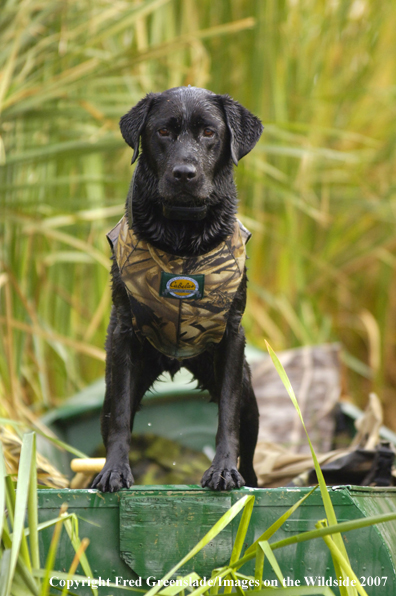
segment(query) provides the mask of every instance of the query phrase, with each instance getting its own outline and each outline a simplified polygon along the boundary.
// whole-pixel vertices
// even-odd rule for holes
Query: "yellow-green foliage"
[[[145,0],[141,1],[89,0],[2,0],[0,14],[1,221],[0,326],[0,394],[9,397],[8,414],[24,399],[42,406],[70,393],[103,373],[103,344],[110,304],[108,265],[109,252],[104,235],[121,215],[131,173],[131,153],[118,132],[118,119],[145,93],[188,83],[231,95],[261,117],[266,127],[260,143],[237,169],[241,217],[254,234],[249,247],[250,296],[244,324],[250,341],[263,348],[266,337],[278,350],[302,344],[341,340],[346,347],[346,362],[363,377],[353,377],[356,394],[372,382],[381,395],[395,386],[393,359],[396,326],[394,157],[395,135],[395,44],[396,4],[391,0],[231,0]]]

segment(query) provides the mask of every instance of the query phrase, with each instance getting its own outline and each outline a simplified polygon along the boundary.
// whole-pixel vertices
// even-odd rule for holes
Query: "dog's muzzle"
[[[207,205],[197,206],[187,206],[175,205],[163,204],[163,214],[166,218],[174,220],[191,221],[197,221],[201,220],[205,218],[207,213]]]

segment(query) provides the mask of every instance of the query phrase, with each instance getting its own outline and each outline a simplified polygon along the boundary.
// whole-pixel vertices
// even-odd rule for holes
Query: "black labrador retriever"
[[[251,383],[250,371],[244,355],[245,338],[241,323],[246,301],[245,244],[251,234],[236,219],[237,199],[232,167],[254,147],[263,130],[260,120],[228,96],[189,86],[170,89],[162,93],[149,93],[120,120],[120,127],[124,139],[134,150],[132,163],[137,159],[141,140],[141,153],[129,191],[125,216],[108,236],[113,249],[112,282],[113,304],[106,343],[106,394],[102,414],[102,434],[107,454],[106,464],[93,483],[94,488],[112,492],[132,485],[134,481],[128,458],[134,416],[145,393],[164,370],[173,375],[184,366],[218,404],[219,415],[215,458],[201,480],[202,486],[217,490],[227,490],[245,485],[257,486],[253,457],[258,431],[258,409]]]

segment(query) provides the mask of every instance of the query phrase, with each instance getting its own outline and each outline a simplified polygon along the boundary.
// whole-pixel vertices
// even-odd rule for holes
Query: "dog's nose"
[[[196,169],[194,165],[181,164],[174,167],[172,172],[175,179],[179,181],[185,182],[190,180],[196,177]]]

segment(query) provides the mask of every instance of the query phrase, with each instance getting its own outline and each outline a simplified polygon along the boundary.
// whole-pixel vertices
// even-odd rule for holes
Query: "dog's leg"
[[[106,380],[107,384],[105,400],[102,413],[102,434],[106,450],[106,463],[103,469],[94,480],[92,487],[105,492],[115,492],[122,488],[129,488],[134,481],[129,462],[130,439],[134,416],[145,393],[162,371],[157,363],[133,358],[134,346],[138,353],[140,348],[136,344],[137,340],[130,329],[122,329],[112,313],[109,327],[107,340],[108,356],[106,364]]]
[[[245,359],[244,364],[242,390],[242,399],[240,417],[240,459],[239,470],[245,481],[245,484],[250,487],[257,487],[257,478],[253,466],[253,458],[258,436],[259,424],[259,412],[251,381],[251,375],[249,366]]]
[[[134,482],[129,463],[131,400],[130,388],[131,380],[131,333],[123,331],[116,319],[113,311],[110,322],[107,339],[106,382],[106,392],[102,415],[102,434],[106,452],[106,463],[103,469],[94,480],[92,487],[105,492],[113,492],[123,488],[129,488]]]
[[[239,453],[239,440],[240,418],[245,338],[241,327],[236,333],[233,329],[228,328],[224,337],[215,350],[214,365],[214,373],[218,396],[219,417],[216,438],[216,453],[211,466],[204,474],[201,483],[204,488],[206,486],[214,490],[227,490],[243,486],[245,483],[243,478],[237,469],[237,460]]]
[[[218,430],[216,437],[216,453],[211,466],[203,476],[201,484],[215,490],[227,490],[245,485],[245,480],[237,469],[237,461],[239,453],[239,444],[241,435],[241,464],[247,476],[246,482],[253,486],[255,478],[252,463],[252,459],[257,437],[257,421],[254,416],[255,398],[251,386],[248,371],[245,367],[244,353],[245,339],[242,327],[236,330],[229,328],[219,345],[215,349],[214,358],[206,353],[182,364],[191,371],[198,380],[201,386],[209,391],[214,401],[218,402],[219,410]],[[240,418],[242,414],[244,423],[252,421],[252,436],[249,436],[249,428],[240,433]]]

